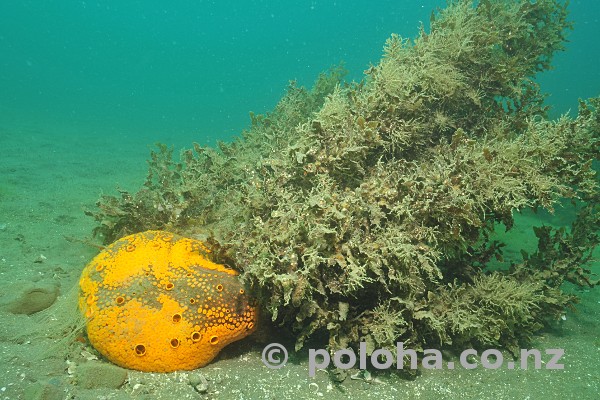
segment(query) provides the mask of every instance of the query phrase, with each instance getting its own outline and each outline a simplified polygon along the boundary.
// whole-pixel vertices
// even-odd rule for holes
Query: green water
[[[413,38],[420,20],[427,24],[431,9],[446,4],[441,0],[401,1],[190,1],[166,2],[154,1],[41,1],[3,0],[0,4],[0,133],[14,126],[38,127],[48,130],[70,128],[96,135],[138,136],[142,144],[159,140],[183,147],[194,141],[211,144],[216,139],[229,139],[248,125],[248,111],[263,112],[270,110],[281,96],[290,79],[309,86],[319,72],[343,60],[353,80],[361,79],[362,71],[378,61],[384,41],[393,32]],[[600,84],[600,45],[596,39],[600,33],[600,3],[593,1],[572,1],[570,7],[576,25],[566,52],[555,57],[555,71],[544,74],[540,79],[558,113],[577,108],[577,98],[597,95]]]

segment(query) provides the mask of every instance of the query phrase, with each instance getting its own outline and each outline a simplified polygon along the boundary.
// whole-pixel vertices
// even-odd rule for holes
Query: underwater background
[[[81,269],[98,250],[69,239],[90,239],[94,221],[83,213],[92,208],[101,193],[115,194],[117,187],[136,191],[147,172],[149,149],[156,141],[175,146],[176,151],[197,142],[205,146],[233,139],[250,124],[249,112],[264,113],[273,108],[292,79],[309,88],[320,73],[341,62],[349,72],[346,80],[362,80],[363,71],[379,61],[384,43],[392,32],[408,38],[416,37],[420,20],[427,30],[431,10],[445,5],[446,1],[177,1],[31,1],[5,0],[0,2],[0,199],[0,307],[28,281],[55,280],[63,292],[76,283]],[[565,343],[594,362],[580,364],[571,375],[527,375],[528,383],[517,372],[480,372],[479,381],[490,385],[486,391],[449,372],[423,381],[397,383],[402,389],[422,398],[481,398],[483,392],[498,398],[541,398],[552,393],[594,399],[600,382],[598,324],[600,297],[597,292],[583,293],[579,316],[570,317],[554,343]],[[566,112],[575,117],[579,98],[584,99],[600,94],[600,1],[570,1],[570,18],[574,23],[565,51],[554,55],[554,70],[538,75],[553,119]],[[18,346],[1,341],[0,398],[20,398],[29,385],[45,382],[65,365],[33,367],[11,362],[21,350]],[[326,379],[321,380],[316,390],[306,378],[304,365],[293,370],[297,375],[293,383],[280,379],[272,384],[270,395],[298,384],[309,399],[325,391]],[[260,362],[248,365],[226,360],[218,368],[247,369],[248,378],[268,386],[269,374],[261,372]],[[153,378],[130,377],[131,382],[151,382],[167,392],[179,393],[176,379],[157,375]],[[212,386],[223,386],[221,398],[240,398],[222,371],[212,370]],[[0,324],[32,324],[27,316],[0,317]],[[351,396],[367,395],[368,389],[350,382]],[[108,388],[93,388],[88,398],[112,393]],[[233,357],[244,357],[242,351],[233,351]]]
[[[109,137],[138,136],[141,144],[159,141],[183,147],[194,141],[204,144],[230,139],[249,124],[248,112],[263,113],[273,108],[291,79],[310,87],[320,72],[343,60],[349,72],[347,80],[360,80],[364,69],[381,58],[383,42],[394,32],[406,37],[414,37],[419,20],[427,26],[431,10],[445,5],[443,0],[413,1],[181,1],[172,3],[156,1],[7,1],[0,2],[0,91],[0,126],[38,126],[51,131],[66,126],[79,128],[80,135]],[[555,70],[542,75],[540,79],[557,114],[576,109],[578,99],[596,95],[600,84],[599,58],[600,6],[599,2],[579,0],[570,2],[571,19],[576,23],[566,50],[554,59]]]

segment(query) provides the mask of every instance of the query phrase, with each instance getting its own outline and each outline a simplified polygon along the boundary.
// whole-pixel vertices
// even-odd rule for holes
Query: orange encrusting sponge
[[[79,308],[87,320],[87,335],[92,345],[109,360],[125,368],[151,372],[170,372],[178,370],[191,370],[208,364],[227,344],[245,337],[254,331],[257,317],[257,310],[238,279],[236,271],[208,260],[204,255],[209,252],[202,242],[162,231],[147,231],[122,238],[103,249],[83,270],[80,280]]]

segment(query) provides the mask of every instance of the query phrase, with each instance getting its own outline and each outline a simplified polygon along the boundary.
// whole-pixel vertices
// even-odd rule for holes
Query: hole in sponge
[[[172,290],[174,288],[174,284],[170,282],[166,284],[165,288],[168,290]]]
[[[125,300],[124,297],[120,296],[119,295],[116,299],[116,303],[119,305],[123,304]]]
[[[146,349],[144,345],[143,344],[139,344],[135,346],[135,354],[138,356],[144,356],[146,353]]]
[[[172,348],[177,348],[179,345],[179,340],[175,338],[171,339],[170,343]]]
[[[180,322],[182,318],[181,314],[177,314],[179,313],[172,315],[172,320],[175,324],[176,323]]]
[[[210,344],[215,345],[219,342],[218,336],[214,335],[210,337]]]
[[[219,292],[221,292],[223,289],[223,285],[221,284],[217,284],[216,286],[216,290]]]
[[[200,333],[200,332],[195,331],[191,333],[191,338],[193,342],[196,342],[200,340],[202,336]]]

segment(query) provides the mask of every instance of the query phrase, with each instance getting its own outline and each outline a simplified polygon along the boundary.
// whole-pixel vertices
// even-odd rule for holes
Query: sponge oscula
[[[86,266],[80,278],[79,308],[87,320],[87,335],[92,345],[109,360],[120,366],[141,371],[164,372],[194,369],[208,364],[223,347],[250,334],[255,328],[257,312],[253,302],[238,279],[236,271],[208,260],[204,255],[209,252],[202,242],[162,231],[147,231],[122,238],[107,247]]]

